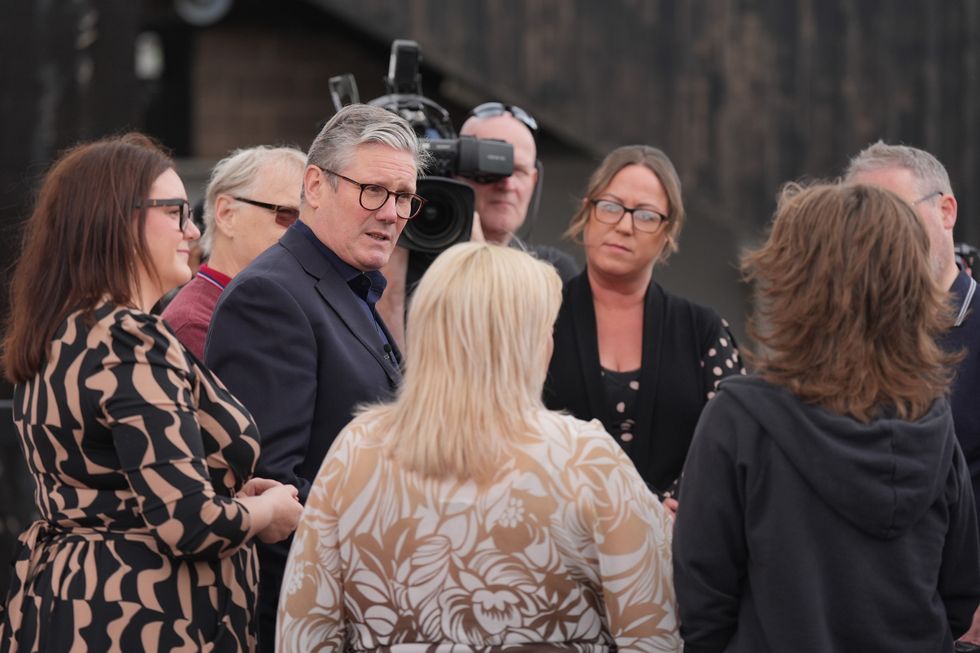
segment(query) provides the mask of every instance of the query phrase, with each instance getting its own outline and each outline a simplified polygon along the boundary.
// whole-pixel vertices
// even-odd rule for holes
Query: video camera
[[[381,107],[403,117],[413,128],[432,157],[432,162],[426,174],[419,176],[416,193],[427,200],[420,214],[408,222],[399,240],[399,245],[412,251],[429,256],[425,266],[436,255],[454,244],[470,240],[475,202],[473,188],[451,177],[465,177],[480,183],[489,183],[511,175],[514,162],[512,145],[504,141],[477,138],[468,136],[458,137],[446,109],[422,94],[419,66],[421,61],[420,48],[415,41],[398,39],[392,42],[388,73],[385,79],[386,95],[370,100],[368,104]],[[353,75],[347,74],[331,78],[329,83],[332,100],[336,109],[359,101]]]

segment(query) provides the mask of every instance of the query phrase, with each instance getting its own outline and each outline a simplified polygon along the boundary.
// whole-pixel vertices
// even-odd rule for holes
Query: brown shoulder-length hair
[[[50,342],[67,315],[76,310],[92,311],[106,295],[114,302],[126,306],[138,292],[140,262],[149,260],[144,232],[146,211],[135,207],[147,196],[154,181],[174,163],[155,141],[144,135],[131,133],[76,146],[64,152],[49,170],[39,190],[32,214],[24,226],[21,254],[11,277],[10,298],[2,358],[5,375],[11,383],[22,383],[36,376],[46,359]]]
[[[930,270],[927,233],[910,206],[895,195],[883,189],[861,185],[816,185],[805,189],[792,183],[782,193],[766,244],[743,257],[742,270],[747,280],[756,283],[756,300],[748,331],[764,348],[751,359],[762,378],[786,387],[803,400],[867,423],[891,406],[902,419],[917,419],[926,413],[933,402],[947,391],[956,357],[941,350],[936,338],[952,325],[952,309]]]
[[[667,241],[659,260],[663,262],[678,249],[678,239],[686,216],[681,193],[681,182],[674,166],[666,154],[660,149],[645,145],[629,145],[616,148],[607,155],[590,177],[585,195],[579,208],[573,216],[564,236],[579,242],[593,207],[590,201],[603,192],[622,169],[630,165],[641,165],[647,167],[657,176],[664,188],[668,199],[668,221],[666,233]]]

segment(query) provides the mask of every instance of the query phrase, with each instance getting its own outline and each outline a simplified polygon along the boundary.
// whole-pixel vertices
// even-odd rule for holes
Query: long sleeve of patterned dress
[[[383,434],[373,433],[370,419],[355,420],[336,440],[315,481],[291,549],[279,602],[277,651],[368,651],[388,647],[395,653],[429,647],[474,648],[552,644],[574,651],[679,651],[680,647],[671,572],[671,520],[619,447],[599,424],[541,411],[538,434],[517,439],[492,481],[480,485],[467,480],[425,478],[404,469],[384,454]]]
[[[589,463],[573,467],[568,472],[572,477],[571,487],[576,487],[583,513],[591,514],[592,528],[597,553],[595,563],[611,634],[619,651],[655,652],[680,650],[680,644],[673,581],[671,546],[672,520],[657,498],[652,494],[624,452],[610,439],[597,438],[583,440],[589,447],[582,457]]]
[[[222,384],[187,352],[160,318],[106,302],[89,315],[78,312],[69,315],[51,343],[45,367],[31,380],[14,388],[13,414],[27,465],[36,482],[36,507],[41,517],[20,536],[5,611],[0,614],[0,651],[134,651],[181,650],[252,651],[255,645],[254,611],[258,569],[247,510],[234,497],[251,475],[258,452],[258,433],[250,415]]]
[[[125,313],[110,329],[110,350],[103,360],[103,368],[87,380],[87,388],[99,394],[100,421],[110,430],[121,468],[138,504],[138,509],[150,530],[168,555],[177,558],[217,559],[232,554],[250,538],[251,515],[234,497],[217,494],[209,478],[198,415],[192,397],[192,380],[186,356],[177,340],[159,328],[158,322],[146,323]]]
[[[343,574],[340,551],[338,515],[333,500],[333,489],[345,486],[345,478],[350,470],[344,462],[350,453],[350,438],[345,431],[336,440],[321,468],[308,496],[302,519],[294,535],[283,579],[277,621],[276,652],[342,651],[345,638]]]

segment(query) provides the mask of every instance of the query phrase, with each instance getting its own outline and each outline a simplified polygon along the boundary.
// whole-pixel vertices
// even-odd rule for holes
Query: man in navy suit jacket
[[[357,406],[388,398],[400,380],[398,348],[374,308],[387,283],[378,270],[385,265],[407,220],[415,216],[424,202],[415,194],[417,173],[426,157],[412,128],[400,116],[373,106],[351,105],[338,112],[324,127],[310,147],[303,182],[300,219],[280,239],[236,276],[220,297],[210,324],[205,356],[207,363],[251,412],[261,432],[261,450],[256,475],[296,485],[304,502],[324,457],[338,432],[349,422]],[[279,590],[289,545],[289,541],[274,545],[260,544],[259,650],[273,651]]]

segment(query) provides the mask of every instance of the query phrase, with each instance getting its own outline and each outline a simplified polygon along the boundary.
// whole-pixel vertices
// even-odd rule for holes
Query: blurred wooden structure
[[[636,141],[659,146],[671,156],[682,178],[689,217],[679,253],[658,276],[670,289],[717,308],[740,332],[748,296],[734,269],[741,249],[761,238],[779,187],[788,179],[836,177],[852,154],[876,138],[919,146],[936,154],[948,168],[961,206],[956,238],[980,244],[980,186],[980,2],[893,3],[882,0],[794,0],[780,3],[739,0],[402,0],[281,0],[236,0],[230,14],[214,25],[191,27],[175,16],[172,0],[4,0],[0,7],[0,253],[9,264],[16,255],[19,231],[36,184],[58,151],[75,142],[134,127],[149,130],[181,156],[215,160],[233,147],[284,142],[306,147],[319,125],[332,113],[325,81],[336,73],[355,72],[364,100],[380,95],[391,39],[410,37],[422,45],[426,94],[447,106],[458,123],[469,106],[491,98],[518,104],[537,117],[542,127],[540,154],[546,170],[542,211],[534,233],[536,241],[556,243],[593,166],[611,147]],[[0,588],[5,587],[10,534],[29,513],[29,496],[4,497],[0,518]],[[158,77],[139,80],[134,71],[135,37],[145,30],[157,35],[166,59]],[[10,420],[0,424],[0,488],[23,487],[9,477],[18,465]],[[0,279],[0,306],[5,305],[6,275]],[[0,400],[10,395],[0,383]]]
[[[933,152],[949,168],[960,203],[967,211],[960,229],[961,237],[980,241],[980,225],[966,218],[979,209],[980,189],[975,182],[980,174],[980,3],[892,3],[879,0],[799,0],[767,3],[738,0],[647,1],[535,0],[512,2],[501,0],[413,0],[395,8],[385,0],[314,0],[318,5],[385,42],[395,37],[417,39],[429,64],[481,93],[508,99],[531,111],[549,131],[597,156],[620,144],[642,142],[660,145],[676,163],[695,213],[758,227],[765,222],[775,189],[791,178],[836,176],[852,153],[878,138],[917,146]]]

